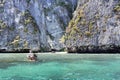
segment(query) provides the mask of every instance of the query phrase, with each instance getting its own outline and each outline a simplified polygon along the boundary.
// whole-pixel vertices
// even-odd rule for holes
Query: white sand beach
[[[114,58],[118,59],[116,58],[120,58],[120,54],[85,54],[87,53],[81,54],[69,54],[65,52],[56,52],[54,53],[36,53],[38,60],[38,61],[45,60],[55,60],[70,59],[82,59],[97,58],[104,58],[109,57]],[[22,61],[29,61],[27,58],[27,54],[29,53],[0,53],[0,62],[7,62]]]

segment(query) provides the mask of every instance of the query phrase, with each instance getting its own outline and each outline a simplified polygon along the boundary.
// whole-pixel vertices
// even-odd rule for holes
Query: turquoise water
[[[22,62],[4,63],[0,63],[0,80],[120,80],[120,59],[112,58],[91,58],[87,59],[77,59],[55,60],[49,61],[32,62]]]

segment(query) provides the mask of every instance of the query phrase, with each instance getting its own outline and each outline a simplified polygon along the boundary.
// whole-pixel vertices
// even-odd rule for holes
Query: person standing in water
[[[37,55],[33,53],[32,54],[32,50],[30,50],[27,56],[28,60],[35,61],[37,60]]]

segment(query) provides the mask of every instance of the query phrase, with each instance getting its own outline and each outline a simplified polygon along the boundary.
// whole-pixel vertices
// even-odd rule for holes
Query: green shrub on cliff
[[[60,40],[60,43],[64,43],[66,39],[66,37],[67,36],[63,35]]]
[[[32,25],[34,29],[33,30],[32,34],[36,34],[38,31],[39,30],[37,24],[35,20],[32,16],[28,10],[27,10],[21,14],[23,17],[23,21],[20,21],[25,25],[24,32],[26,32],[27,34],[28,30],[28,26],[31,25]]]
[[[89,28],[88,26],[90,32],[91,30],[92,32],[94,21],[93,22],[89,22]]]
[[[25,19],[25,25],[30,24],[32,22],[31,19]]]
[[[24,49],[27,49],[28,47],[28,42],[26,41],[25,40],[23,45]]]
[[[7,27],[7,26],[4,21],[0,20],[0,28],[3,29]]]
[[[36,26],[35,20],[34,19],[31,15],[29,11],[28,10],[26,11],[23,13],[22,14],[23,18],[24,16],[24,24],[26,25],[29,24],[33,24],[31,25]]]
[[[27,33],[28,32],[28,28],[26,27],[24,27],[24,32]]]
[[[15,39],[10,43],[14,45],[14,47],[18,47],[19,45],[20,40],[20,36],[16,36]]]
[[[85,31],[85,36],[90,37],[91,36],[91,32],[89,31]]]
[[[120,3],[114,7],[114,12],[120,12]]]
[[[77,39],[79,35],[81,36],[82,35],[80,31],[78,23],[79,23],[80,21],[81,25],[85,25],[86,24],[86,20],[84,18],[84,13],[83,9],[80,9],[80,11],[78,11],[76,17],[70,21],[68,26],[66,30],[67,35],[66,33],[66,35],[62,37],[62,41],[64,42],[64,41],[72,39],[75,40]]]

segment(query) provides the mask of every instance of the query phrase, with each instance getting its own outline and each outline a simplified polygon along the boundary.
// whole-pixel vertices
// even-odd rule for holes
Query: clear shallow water
[[[120,59],[112,58],[104,57],[106,58],[95,58],[83,59],[79,59],[61,60],[44,61],[40,62],[23,62],[5,63],[0,63],[0,80],[120,80]]]

